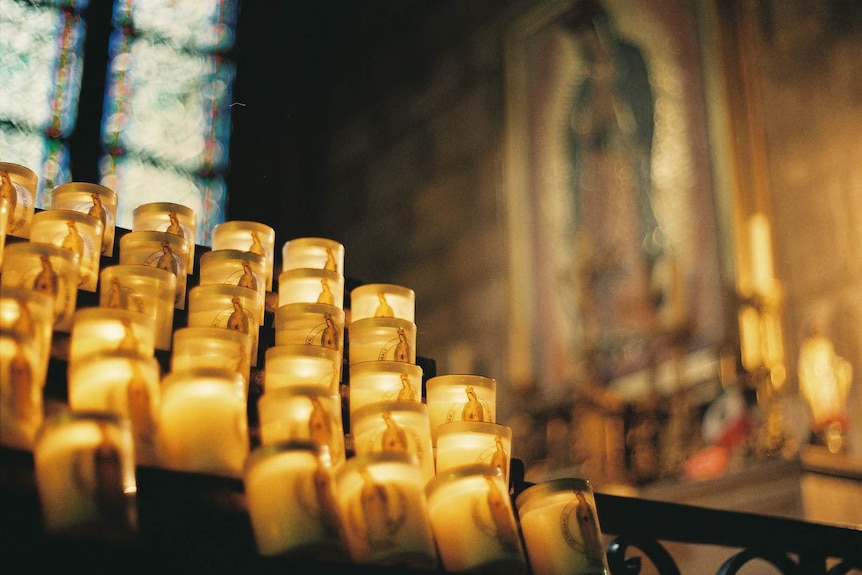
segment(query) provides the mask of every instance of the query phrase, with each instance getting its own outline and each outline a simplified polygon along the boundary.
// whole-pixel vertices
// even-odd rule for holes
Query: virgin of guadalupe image
[[[637,46],[618,35],[610,15],[598,0],[577,0],[563,16],[561,22],[572,38],[584,67],[583,78],[573,88],[567,121],[564,126],[568,169],[568,190],[571,196],[574,261],[575,300],[585,344],[597,352],[600,366],[621,362],[623,348],[630,350],[645,346],[645,335],[650,333],[655,323],[656,308],[651,289],[652,268],[663,255],[663,240],[651,200],[652,178],[651,169],[654,127],[654,101],[646,60]],[[642,350],[635,356],[645,359]]]

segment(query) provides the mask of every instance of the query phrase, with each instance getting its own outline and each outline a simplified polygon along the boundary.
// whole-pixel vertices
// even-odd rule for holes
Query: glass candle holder
[[[159,363],[153,355],[143,355],[135,351],[125,350],[108,350],[94,353],[68,366],[68,404],[75,411],[105,411],[129,419],[134,442],[136,460],[138,464],[156,464],[155,442],[160,403],[160,383],[161,371]]]
[[[293,303],[280,306],[275,310],[273,322],[275,345],[290,345],[294,344],[318,346],[337,351],[343,357],[345,322],[345,310],[332,305],[319,304]]]
[[[398,565],[416,569],[435,569],[438,563],[437,552],[428,514],[428,507],[417,457],[404,453],[375,453],[349,458],[336,472],[336,494],[345,526],[346,541],[351,559],[354,563],[390,566]]]
[[[423,484],[428,482],[435,475],[434,456],[431,443],[427,406],[423,403],[414,401],[392,401],[388,402],[368,404],[356,410],[351,416],[350,426],[356,455],[385,452],[406,453],[416,456],[420,467]]]
[[[259,326],[264,324],[265,299],[265,273],[263,256],[245,251],[230,249],[221,249],[204,252],[200,257],[199,285],[215,284],[236,285],[257,291],[259,303],[255,311]]]
[[[454,421],[477,421],[496,422],[496,380],[484,376],[472,374],[449,374],[432,377],[426,381],[426,403],[428,403],[433,446],[437,446],[438,427],[444,423]]]
[[[251,351],[250,362],[253,367],[258,365],[259,328],[255,307],[259,301],[257,291],[245,287],[222,284],[196,285],[190,289],[188,295],[188,327],[218,327],[249,335],[251,339]]]
[[[549,575],[563,573],[582,575],[607,575],[609,571],[592,487],[588,480],[577,478],[559,478],[535,484],[527,488],[516,497],[515,503],[520,521],[526,553],[533,575]]]
[[[286,387],[265,391],[258,400],[257,406],[259,415],[261,443],[266,445],[288,440],[306,440],[328,448],[333,466],[337,466],[345,461],[346,455],[341,410],[341,401],[339,395],[318,387]]]
[[[160,465],[173,470],[242,478],[246,459],[250,451],[250,440],[248,428],[246,384],[238,373],[219,368],[198,368],[169,373],[162,378],[162,397],[157,438]]]
[[[99,288],[99,306],[105,308],[131,310],[147,315],[153,324],[155,335],[155,348],[162,350],[171,350],[175,306],[176,286],[176,277],[169,271],[139,264],[115,264],[103,268],[100,273]]]
[[[386,284],[364,284],[353,289],[350,293],[350,299],[351,321],[369,318],[397,318],[411,322],[415,322],[415,293],[412,289],[398,285]]]
[[[75,253],[79,256],[79,289],[91,292],[96,292],[98,285],[103,229],[101,221],[97,218],[88,214],[72,210],[51,209],[39,212],[34,215],[30,232],[30,241],[51,243]]]
[[[497,423],[474,421],[452,421],[439,425],[436,447],[436,470],[438,474],[459,466],[475,464],[486,464],[500,469],[508,486],[510,474],[512,431],[510,427]]]
[[[430,520],[435,537],[442,565],[447,572],[458,573],[493,573],[503,575],[524,575],[527,571],[527,564],[508,488],[508,483],[497,468],[479,464],[475,464],[452,469],[436,476],[426,486]]]
[[[385,361],[372,361],[359,363],[350,366],[349,379],[349,407],[351,423],[356,412],[366,405],[384,402],[406,401],[421,402],[423,369],[419,365],[412,363]]]
[[[155,350],[155,336],[154,327],[148,316],[136,311],[97,307],[88,307],[76,310],[70,336],[69,361],[70,367],[92,354],[104,351],[125,350],[152,357]]]
[[[186,326],[175,330],[173,334],[173,344],[170,362],[171,371],[175,372],[204,367],[219,368],[238,373],[243,377],[247,391],[250,377],[252,341],[250,335],[220,327],[203,326],[199,327]]]
[[[102,223],[102,240],[100,254],[109,257],[113,256],[115,236],[118,197],[115,191],[105,186],[93,183],[81,182],[68,182],[57,186],[51,191],[51,209],[72,210],[87,214],[95,217]]]
[[[336,393],[340,390],[341,355],[338,351],[316,346],[301,344],[290,344],[280,345],[276,344],[265,350],[264,391],[268,392],[283,387],[317,387],[332,393]]]
[[[284,243],[282,247],[282,270],[287,270],[304,268],[328,270],[339,274],[344,275],[344,256],[345,252],[343,244],[331,239],[315,237],[303,237],[290,240]]]
[[[176,277],[176,292],[174,300],[174,308],[183,310],[186,308],[187,278],[190,258],[189,249],[189,243],[183,238],[167,232],[155,231],[131,231],[121,236],[119,243],[119,264],[135,264],[149,266],[168,271]]]
[[[103,412],[81,412],[64,410],[48,415],[37,436],[34,451],[34,471],[45,533],[82,538],[89,537],[110,540],[132,540],[137,530],[135,461],[132,435],[128,421],[115,415]]]
[[[0,284],[4,288],[17,287],[31,290],[47,295],[53,299],[53,330],[64,332],[70,331],[77,303],[80,258],[73,252],[50,243],[27,241],[12,243],[6,246]]]
[[[33,348],[33,363],[29,368],[32,372],[32,382],[40,388],[44,386],[50,358],[53,335],[54,301],[52,297],[25,287],[10,286],[0,289],[0,333],[18,335],[21,339],[21,344]]]
[[[8,202],[7,226],[6,233],[11,236],[20,238],[29,239],[30,230],[35,211],[35,204],[38,182],[38,176],[34,171],[22,165],[8,162],[0,162],[0,197],[5,197]]]
[[[368,318],[351,321],[349,328],[349,336],[348,357],[350,366],[363,362],[384,361],[416,363],[416,340],[417,328],[416,324],[410,321],[397,318]]]
[[[278,277],[278,306],[297,303],[311,303],[326,304],[343,309],[344,299],[344,276],[336,272],[320,269],[299,268],[282,271]]]
[[[0,400],[0,444],[23,450],[32,450],[36,434],[43,420],[43,391],[47,369],[47,363],[43,366],[39,365],[40,358],[35,339],[18,332],[3,329],[0,334]]]
[[[219,223],[213,227],[211,248],[215,250],[220,249],[236,249],[255,253],[265,257],[265,279],[267,292],[273,290],[274,251],[275,247],[275,229],[260,222],[241,220],[232,220]]]
[[[333,469],[327,450],[309,441],[287,441],[257,447],[251,453],[245,465],[244,478],[245,493],[257,551],[263,557],[284,557],[300,559],[348,560],[343,534],[343,523],[336,501]]]
[[[134,208],[132,214],[132,231],[156,231],[168,233],[183,239],[188,245],[187,273],[191,276],[195,271],[195,256],[197,221],[194,211],[189,207],[181,204],[169,202],[147,202]]]

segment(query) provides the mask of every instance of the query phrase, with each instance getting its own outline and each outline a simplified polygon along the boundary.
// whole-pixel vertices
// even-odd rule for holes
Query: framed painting
[[[586,382],[636,396],[646,391],[718,380],[720,356],[732,338],[736,311],[729,309],[728,292],[733,286],[729,241],[730,200],[724,175],[728,173],[724,128],[726,114],[716,36],[716,20],[707,3],[684,0],[548,0],[514,22],[506,37],[506,186],[511,262],[510,373],[514,387],[538,389],[549,402],[569,395],[573,387]]]

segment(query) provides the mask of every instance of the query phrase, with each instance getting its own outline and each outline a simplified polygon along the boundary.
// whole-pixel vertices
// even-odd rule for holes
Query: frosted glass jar
[[[339,274],[344,275],[344,260],[345,250],[343,244],[331,239],[316,237],[303,237],[289,240],[282,245],[282,271],[303,268],[328,270]]]
[[[32,222],[35,212],[36,199],[38,183],[38,175],[32,170],[23,165],[7,162],[0,162],[0,195],[7,198],[8,202],[7,226],[6,233],[11,236],[28,239]]]
[[[261,255],[265,258],[265,275],[266,291],[272,291],[273,287],[274,259],[275,231],[272,227],[260,222],[241,220],[229,220],[213,226],[211,247],[213,250],[224,249],[235,249],[252,252]]]
[[[197,368],[167,374],[162,381],[162,397],[159,421],[158,448],[160,465],[173,470],[211,474],[242,479],[246,459],[251,451],[247,415],[247,395],[244,381],[240,374],[219,368]]]
[[[167,232],[153,231],[131,231],[121,237],[119,243],[119,263],[145,265],[168,271],[176,276],[176,292],[174,300],[174,308],[184,310],[186,306],[186,300],[190,257],[189,248],[189,243],[183,238]]]
[[[73,210],[52,209],[39,212],[34,215],[30,232],[30,241],[50,243],[72,251],[79,256],[79,289],[96,293],[98,285],[103,231],[102,221],[93,216]]]
[[[134,208],[132,214],[132,231],[156,231],[169,233],[188,242],[188,249],[187,274],[193,274],[195,270],[197,221],[196,215],[190,207],[181,204],[170,202],[147,202]]]
[[[265,557],[278,557],[324,559],[328,561],[348,559],[343,536],[343,523],[335,497],[334,475],[328,453],[315,444],[305,441],[286,441],[254,448],[245,465],[244,482],[248,510],[258,553]]]
[[[99,184],[84,182],[68,182],[57,186],[51,191],[51,209],[65,209],[78,211],[95,217],[101,221],[103,229],[101,249],[101,255],[109,257],[113,256],[115,239],[116,219],[118,198],[116,192],[110,188]]]
[[[176,276],[169,271],[139,264],[115,264],[103,268],[100,273],[99,296],[99,307],[130,310],[146,314],[153,324],[155,335],[155,348],[162,350],[170,350],[171,346],[175,307],[174,300],[176,293]]]
[[[0,284],[3,288],[16,287],[28,289],[48,295],[53,298],[53,330],[65,332],[70,331],[77,303],[80,258],[73,252],[50,243],[26,241],[12,243],[6,246]]]
[[[376,317],[392,317],[415,322],[415,293],[412,289],[402,286],[390,284],[364,284],[353,289],[350,293],[350,299],[351,321]]]
[[[477,421],[496,422],[496,379],[474,374],[447,374],[433,377],[426,382],[426,402],[429,407],[433,443],[436,448],[439,425],[452,421]]]
[[[507,483],[498,469],[479,464],[459,467],[437,475],[426,487],[429,510],[429,515],[443,566],[448,573],[492,573],[502,575],[521,575],[527,573],[527,564]]]

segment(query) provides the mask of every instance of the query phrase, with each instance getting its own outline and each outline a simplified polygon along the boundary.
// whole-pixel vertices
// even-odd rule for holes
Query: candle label
[[[330,312],[324,312],[324,322],[316,325],[307,335],[304,342],[309,345],[314,345],[338,351],[340,347],[340,343],[342,339],[340,330],[334,318]]]
[[[77,295],[77,285],[72,286],[67,277],[61,275],[55,270],[50,256],[44,253],[40,258],[40,265],[24,273],[17,287],[26,287],[38,292],[46,294],[54,298],[54,324],[55,328],[68,322],[74,312],[74,305],[73,294]]]
[[[350,506],[347,518],[348,525],[355,537],[365,542],[368,548],[374,550],[382,550],[396,546],[397,536],[404,526],[409,512],[408,497],[400,486],[389,483],[377,483],[367,469],[363,468],[359,471],[363,482],[359,496]]]
[[[575,498],[564,507],[560,516],[560,528],[562,536],[569,547],[582,554],[590,566],[596,567],[598,573],[604,573],[604,554],[598,522],[595,510],[581,489],[574,490]]]
[[[478,397],[473,387],[469,385],[465,388],[466,401],[463,403],[452,404],[447,411],[446,422],[459,421],[468,421],[493,422],[494,418],[491,407],[487,401]]]
[[[83,287],[91,281],[91,263],[101,251],[101,244],[97,250],[89,236],[81,234],[77,227],[76,222],[67,219],[66,224],[67,229],[66,232],[57,233],[52,237],[51,242],[56,245],[69,250],[77,254],[79,258],[79,287]]]
[[[413,429],[407,429],[396,422],[391,413],[387,411],[380,415],[385,425],[384,428],[372,434],[367,443],[367,452],[378,452],[403,453],[416,455],[421,461],[425,456],[420,436]]]
[[[504,495],[492,476],[484,475],[488,490],[484,493],[477,493],[471,497],[470,510],[471,519],[478,530],[497,540],[505,550],[512,552],[520,552],[521,547],[520,538],[513,513],[506,499],[508,494]]]

